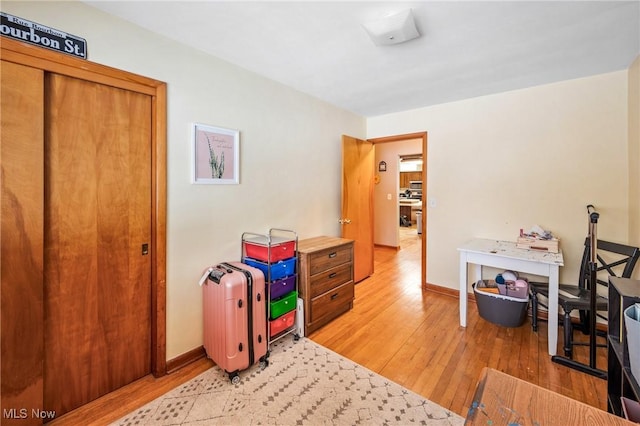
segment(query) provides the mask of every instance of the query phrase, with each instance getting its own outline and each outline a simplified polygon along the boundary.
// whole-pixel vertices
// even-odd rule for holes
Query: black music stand
[[[552,357],[552,361],[605,380],[607,379],[607,371],[598,369],[596,363],[597,336],[596,323],[597,275],[597,224],[599,216],[593,205],[588,205],[587,210],[589,217],[589,241],[590,243],[589,276],[590,304],[589,321],[589,334],[590,338],[589,343],[590,350],[589,355],[589,365],[565,357],[556,355]]]

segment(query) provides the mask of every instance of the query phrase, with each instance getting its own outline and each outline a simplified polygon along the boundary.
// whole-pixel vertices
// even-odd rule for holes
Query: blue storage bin
[[[268,264],[268,263],[249,258],[244,259],[243,263],[260,269],[265,274],[265,278],[269,277],[271,281],[278,280],[295,273],[296,257],[293,257],[288,259],[282,260],[275,263]]]

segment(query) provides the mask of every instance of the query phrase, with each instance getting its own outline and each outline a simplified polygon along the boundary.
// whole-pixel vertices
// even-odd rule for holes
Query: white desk
[[[548,347],[549,355],[556,355],[558,327],[558,303],[559,267],[563,265],[563,253],[551,253],[543,251],[516,248],[516,242],[501,241],[485,239],[474,239],[459,247],[460,257],[460,325],[466,328],[469,278],[468,273],[468,264],[475,264],[475,278],[471,282],[482,279],[482,266],[499,268],[548,277],[549,281]]]

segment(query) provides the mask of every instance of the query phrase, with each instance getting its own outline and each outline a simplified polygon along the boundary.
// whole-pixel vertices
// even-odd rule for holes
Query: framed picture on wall
[[[193,123],[192,130],[192,150],[193,154],[192,177],[192,183],[197,184],[239,184],[239,131],[197,123]]]

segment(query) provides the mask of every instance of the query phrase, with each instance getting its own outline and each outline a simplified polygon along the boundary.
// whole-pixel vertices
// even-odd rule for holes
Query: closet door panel
[[[43,371],[43,234],[43,102],[43,71],[25,66],[2,61],[0,76],[0,179],[1,185],[0,240],[0,268],[1,378],[2,424],[32,424],[34,419],[21,419],[25,414],[30,417],[32,409],[42,409]]]
[[[48,74],[45,79],[46,106],[45,125],[45,317],[44,400],[46,409],[62,414],[150,373],[151,265],[150,247],[151,237],[151,102],[150,96],[70,77]]]

